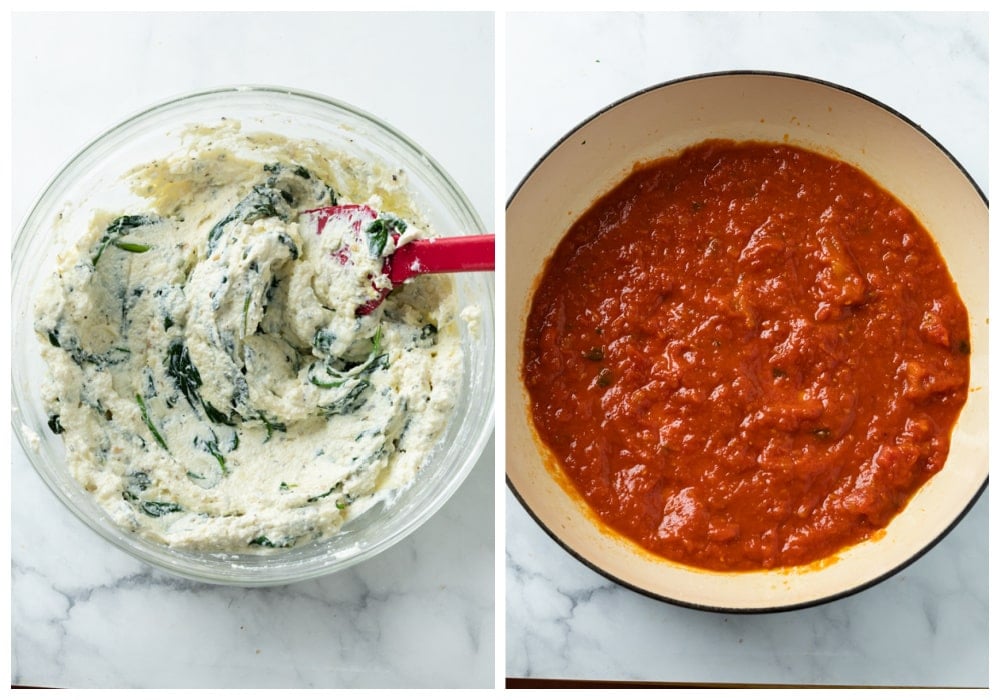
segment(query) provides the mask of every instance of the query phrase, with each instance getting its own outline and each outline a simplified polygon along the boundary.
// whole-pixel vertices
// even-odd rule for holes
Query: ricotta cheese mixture
[[[448,276],[422,276],[396,289],[379,304],[390,284],[383,272],[383,258],[408,240],[428,234],[408,194],[403,173],[327,151],[319,144],[245,132],[232,120],[221,126],[188,129],[177,154],[135,168],[124,177],[141,204],[136,210],[94,213],[90,230],[57,258],[57,270],[36,301],[36,327],[51,376],[42,391],[52,431],[62,434],[72,474],[121,527],[172,547],[231,552],[291,547],[335,534],[344,522],[409,485],[442,434],[455,404],[462,364],[458,313]]]

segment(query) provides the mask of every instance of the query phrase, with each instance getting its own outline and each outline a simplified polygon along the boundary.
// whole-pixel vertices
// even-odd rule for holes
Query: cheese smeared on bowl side
[[[390,281],[382,274],[383,258],[407,240],[424,235],[426,228],[406,192],[404,174],[329,152],[316,143],[295,142],[270,134],[244,134],[236,122],[219,127],[190,129],[178,154],[136,168],[125,177],[137,200],[133,210],[95,213],[90,230],[59,255],[57,269],[36,302],[36,326],[50,374],[42,393],[52,431],[62,434],[71,473],[121,527],[172,547],[222,552],[267,551],[300,545],[335,534],[345,522],[407,487],[432,452],[454,408],[462,364],[458,314],[449,278],[427,275],[398,288],[371,312],[359,316],[356,309],[380,297]],[[315,210],[335,205],[357,213],[320,225]]]

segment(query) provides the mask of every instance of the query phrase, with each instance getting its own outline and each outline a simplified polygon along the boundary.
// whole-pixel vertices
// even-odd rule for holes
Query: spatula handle
[[[495,234],[481,234],[467,236],[445,237],[430,239],[418,239],[400,247],[393,253],[391,268],[389,275],[393,285],[398,284],[418,274],[483,271],[491,271],[495,269]]]

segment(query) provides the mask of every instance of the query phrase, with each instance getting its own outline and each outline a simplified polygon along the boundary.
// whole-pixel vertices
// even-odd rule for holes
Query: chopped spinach
[[[336,388],[342,386],[345,380],[344,379],[338,380],[323,381],[315,375],[314,370],[316,366],[315,363],[310,369],[308,376],[310,383],[320,388],[325,389]]]
[[[151,517],[160,517],[170,513],[183,511],[183,509],[179,504],[171,502],[149,501],[141,501],[139,505],[141,510]]]
[[[251,540],[247,544],[269,548],[283,548],[291,546],[295,542],[295,537],[285,537],[277,542],[274,542],[264,535],[261,535]]]
[[[288,175],[308,183],[311,190],[309,194],[315,199],[317,205],[325,204],[328,198],[330,205],[336,205],[338,197],[333,188],[313,176],[308,169],[298,164],[288,165],[276,162],[264,166],[264,170],[272,175],[264,183],[270,187],[279,187],[282,180],[288,180]],[[290,204],[296,204],[297,200],[286,181],[286,185],[282,190],[284,195]]]
[[[312,345],[320,354],[325,355],[329,354],[332,346],[336,339],[336,335],[326,328],[318,328],[314,334]]]
[[[60,421],[60,417],[57,413],[48,417],[47,425],[54,434],[60,434],[64,432],[64,429]]]
[[[344,496],[336,501],[335,504],[338,510],[343,510],[345,509],[354,502],[355,498],[347,494],[344,495]]]
[[[248,288],[245,294],[242,313],[242,334],[244,338],[247,334],[248,328],[248,315],[252,294],[251,289]]]
[[[371,383],[365,379],[360,379],[348,392],[334,401],[319,407],[322,415],[329,417],[333,415],[345,415],[354,412],[364,404],[368,397],[369,390],[371,389]]]
[[[265,164],[263,168],[266,172],[278,175],[284,171],[289,170],[298,177],[307,180],[311,179],[311,174],[307,169],[300,165],[286,166],[279,162]],[[269,180],[269,184],[274,184],[272,180]]]
[[[151,486],[152,480],[146,472],[134,472],[126,475],[125,489],[122,493],[124,500],[137,504],[143,512],[151,517],[159,517],[169,513],[183,511],[182,507],[176,503],[141,499],[140,495]]]
[[[273,433],[276,431],[285,433],[287,430],[287,426],[283,423],[272,420],[262,412],[258,412],[256,417],[265,425],[266,435],[264,442],[268,442],[272,437]]]
[[[282,232],[278,234],[277,238],[280,243],[289,249],[292,261],[298,260],[299,255],[299,249],[292,239],[286,234]]]
[[[128,242],[117,241],[112,244],[117,248],[126,252],[137,253],[143,253],[150,250],[152,246]]]
[[[260,219],[274,217],[287,222],[293,215],[292,207],[302,205],[304,199],[311,205],[320,206],[329,197],[331,203],[335,203],[335,194],[329,186],[313,178],[307,169],[298,165],[289,166],[279,163],[272,163],[263,166],[264,171],[270,174],[264,181],[254,186],[248,194],[224,217],[213,226],[208,235],[208,252],[212,251],[226,228],[234,222],[251,223]],[[298,258],[298,249],[290,238],[281,233],[279,240],[291,250],[293,259]]]
[[[343,385],[347,379],[371,373],[377,369],[388,367],[388,354],[381,354],[382,328],[380,325],[372,339],[372,349],[367,357],[363,360],[356,362],[347,361],[341,358],[330,358],[321,365],[331,380],[327,381],[310,376],[310,381],[314,384],[325,388],[338,387]],[[321,328],[314,333],[313,346],[319,353],[328,354],[336,337],[329,330]]]
[[[113,245],[129,252],[144,252],[150,248],[138,244],[120,243],[120,239],[127,235],[135,229],[158,223],[160,219],[147,215],[125,215],[117,218],[108,226],[104,234],[98,243],[96,252],[90,260],[95,267],[108,245]],[[146,248],[144,250],[135,250],[128,247]]]
[[[219,448],[218,439],[213,431],[211,439],[207,439],[196,436],[193,442],[194,446],[207,452],[215,458],[224,476],[229,474],[225,458]]]
[[[102,353],[92,353],[80,347],[78,340],[75,336],[63,337],[60,332],[58,327],[51,329],[46,329],[46,335],[51,345],[66,351],[77,366],[81,367],[85,364],[91,364],[102,367],[120,364],[129,358],[131,353],[128,348],[114,347]]]
[[[201,386],[202,382],[200,375],[190,358],[189,352],[182,340],[176,339],[168,346],[166,362],[166,372],[174,381],[177,387],[182,393],[193,408],[200,404],[200,397],[197,390]]]
[[[126,475],[126,493],[130,494],[133,498],[138,498],[139,494],[149,488],[153,482],[147,472],[133,472]]]
[[[343,481],[339,481],[328,490],[321,494],[307,498],[307,502],[311,503],[316,502],[342,489],[343,487]]]
[[[265,185],[255,185],[249,194],[245,197],[224,217],[215,224],[209,232],[208,241],[208,250],[212,252],[218,240],[222,235],[226,226],[235,221],[239,221],[248,224],[263,218],[278,217],[287,221],[287,213],[284,213],[284,207],[280,192]]]
[[[268,305],[273,301],[281,281],[276,275],[272,279],[265,293],[265,301]],[[297,256],[293,256],[292,260],[295,260]]]
[[[364,361],[352,363],[339,358],[332,358],[322,363],[314,363],[307,376],[311,384],[323,389],[343,388],[349,382],[355,382],[344,395],[329,403],[319,406],[321,413],[326,416],[350,413],[358,409],[366,401],[371,383],[365,378],[377,370],[388,368],[388,354],[381,353],[382,327],[379,326],[372,340],[372,350]],[[328,331],[321,329],[314,335],[314,346],[325,346],[329,344]]]
[[[389,232],[382,219],[377,219],[367,226],[366,232],[368,235],[369,251],[373,257],[381,256],[388,240]]]
[[[155,382],[152,371],[148,366],[143,369],[143,379],[145,383],[145,395],[148,397],[152,397],[157,395],[157,391]]]
[[[156,440],[163,448],[165,450],[169,452],[169,450],[163,438],[157,430],[149,416],[144,400],[140,394],[136,394],[135,396],[140,409],[143,421],[149,429]]]
[[[218,424],[235,425],[235,421],[227,414],[217,409],[210,403],[201,399],[198,389],[202,384],[202,380],[198,371],[190,357],[189,351],[181,339],[174,339],[168,347],[165,363],[166,373],[185,397],[192,408],[196,410],[200,406],[208,418]]]
[[[229,415],[217,409],[209,402],[202,400],[201,403],[203,409],[207,417],[213,422],[217,424],[222,424],[230,426],[234,426],[236,423],[234,419]]]
[[[407,225],[404,221],[390,214],[380,214],[378,218],[368,224],[365,230],[368,240],[370,254],[374,257],[378,257],[382,255],[390,235],[394,233],[401,234],[405,232]]]

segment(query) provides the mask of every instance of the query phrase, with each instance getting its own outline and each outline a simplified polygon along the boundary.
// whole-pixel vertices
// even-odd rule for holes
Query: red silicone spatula
[[[384,259],[383,270],[394,287],[418,275],[428,274],[482,271],[491,271],[495,269],[495,234],[474,235],[412,240],[399,247]],[[358,237],[367,235],[370,241],[377,241],[379,235],[397,240],[400,233],[390,219],[383,219],[383,225],[377,225],[379,218],[378,212],[366,205],[347,204],[311,210],[303,213],[315,220],[317,234],[322,234],[323,230],[331,220],[347,222]],[[375,309],[392,289],[380,289],[381,296],[357,308],[357,315],[366,315]],[[335,255],[344,263],[349,262],[346,248]],[[376,224],[377,232],[373,234],[372,224]]]
[[[417,275],[424,274],[481,271],[491,271],[495,269],[495,234],[474,235],[429,239],[417,239],[400,247],[386,259],[387,274],[395,286]]]

